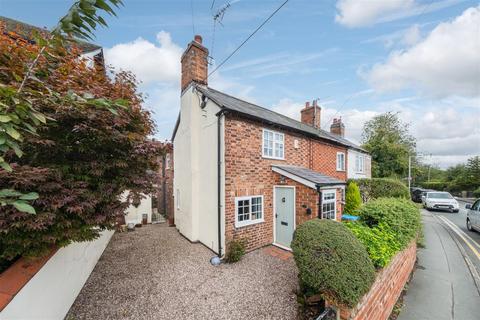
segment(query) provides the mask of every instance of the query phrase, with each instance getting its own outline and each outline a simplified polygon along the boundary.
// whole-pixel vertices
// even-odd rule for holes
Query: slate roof
[[[327,175],[322,174],[304,167],[287,165],[273,165],[271,166],[283,170],[288,173],[309,181],[317,185],[317,184],[322,186],[329,185],[345,185],[346,182]]]
[[[209,87],[195,85],[196,89],[212,100],[223,109],[239,113],[245,116],[249,117],[269,123],[274,124],[290,129],[321,139],[352,148],[365,153],[368,153],[359,146],[346,139],[321,129],[316,128],[271,110],[248,102],[229,95]],[[175,135],[176,127],[173,135]]]
[[[47,34],[50,32],[47,29],[38,27],[19,21],[12,19],[6,17],[0,16],[0,24],[5,24],[6,31],[13,32],[17,34],[21,37],[27,40],[32,40],[31,37],[33,32],[37,32]],[[78,47],[83,53],[91,52],[102,48],[103,47],[78,39],[74,39]]]

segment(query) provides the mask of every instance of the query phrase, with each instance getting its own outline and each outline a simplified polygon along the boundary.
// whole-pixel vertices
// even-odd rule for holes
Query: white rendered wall
[[[352,179],[371,178],[371,156],[367,154],[363,153],[357,151],[352,149],[348,149],[348,161],[347,159],[348,164],[347,177],[348,179]],[[355,167],[355,160],[357,155],[363,155],[364,157],[364,169],[363,173],[356,172]]]
[[[131,205],[127,208],[125,218],[125,222],[128,223],[142,224],[142,220],[143,214],[147,214],[147,223],[151,223],[152,219],[152,199],[150,195],[145,195],[145,198],[141,199],[140,205],[137,207]],[[123,199],[125,199],[127,195],[126,191],[122,196]]]
[[[18,293],[0,314],[0,319],[5,320],[35,320],[37,319],[60,320],[64,318],[85,283],[110,240],[114,232],[112,231],[104,231],[99,239],[89,242],[73,243],[66,247],[59,249],[39,271]]]
[[[201,94],[190,87],[184,93],[181,98],[180,122],[173,142],[174,146],[174,172],[175,224],[178,230],[191,241],[199,241],[216,252],[218,251],[218,222],[217,199],[217,118],[216,113],[221,109],[214,103],[209,100],[204,108],[200,108]]]

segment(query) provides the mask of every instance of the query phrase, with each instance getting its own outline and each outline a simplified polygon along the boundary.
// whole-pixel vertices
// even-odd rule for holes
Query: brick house
[[[165,143],[165,148],[166,152],[159,157],[159,163],[157,187],[157,191],[154,200],[153,206],[157,208],[157,212],[167,218],[169,225],[174,225],[174,209],[173,202],[174,204],[173,193],[173,177],[174,173],[173,168],[173,145],[170,143]]]
[[[202,38],[196,35],[182,56],[181,109],[172,137],[174,148],[174,180],[175,222],[177,229],[191,241],[199,241],[222,256],[229,241],[241,238],[246,240],[248,250],[252,250],[272,243],[288,250],[296,226],[313,218],[341,220],[343,209],[343,197],[347,176],[349,149],[366,155],[365,151],[343,137],[344,128],[339,119],[332,126],[332,133],[320,129],[321,109],[316,102],[306,104],[301,111],[301,122],[210,88],[207,82],[208,65],[207,61],[208,51],[202,44]],[[342,131],[336,131],[339,123]]]

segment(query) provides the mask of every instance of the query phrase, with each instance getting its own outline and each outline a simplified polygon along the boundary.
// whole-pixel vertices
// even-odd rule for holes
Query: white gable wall
[[[201,94],[190,87],[184,93],[181,99],[180,122],[173,142],[174,146],[174,193],[175,223],[178,230],[191,241],[199,241],[216,252],[218,251],[217,173],[217,118],[216,113],[221,110],[215,103],[208,101],[204,109],[200,109]]]

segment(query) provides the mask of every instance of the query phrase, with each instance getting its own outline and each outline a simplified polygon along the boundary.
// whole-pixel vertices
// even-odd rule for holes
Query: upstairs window
[[[285,134],[265,129],[263,131],[263,144],[262,153],[263,157],[275,159],[284,159],[284,135]]]
[[[364,171],[364,156],[362,155],[356,155],[355,162],[355,171],[358,173],[363,173]]]
[[[240,227],[257,223],[263,222],[263,196],[249,196],[245,197],[239,197],[235,198],[236,218],[235,223],[236,227]]]
[[[337,152],[337,160],[336,165],[337,171],[345,171],[345,153],[339,152]]]

